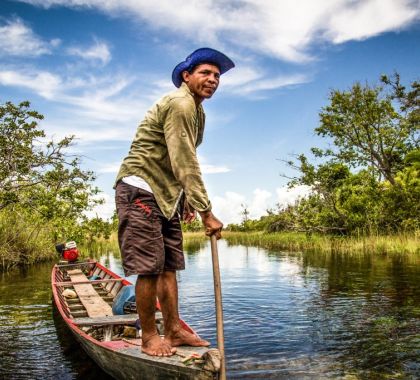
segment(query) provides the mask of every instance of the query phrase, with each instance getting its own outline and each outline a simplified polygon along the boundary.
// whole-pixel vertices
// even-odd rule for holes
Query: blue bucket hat
[[[216,65],[219,69],[221,74],[223,74],[235,66],[234,62],[228,57],[224,54],[216,50],[209,48],[201,48],[196,50],[192,53],[182,62],[177,65],[174,69],[172,73],[172,81],[176,87],[180,87],[183,81],[182,76],[182,71],[189,71],[199,64],[207,63]]]

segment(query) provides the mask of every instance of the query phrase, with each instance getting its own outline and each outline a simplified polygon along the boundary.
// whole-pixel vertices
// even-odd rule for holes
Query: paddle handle
[[[223,319],[222,297],[221,288],[221,284],[218,253],[216,236],[212,234],[211,239],[211,248],[213,268],[214,290],[215,295],[216,313],[217,340],[218,349],[220,353],[221,359],[221,364],[220,371],[219,380],[226,380],[226,368],[225,361],[224,342]]]

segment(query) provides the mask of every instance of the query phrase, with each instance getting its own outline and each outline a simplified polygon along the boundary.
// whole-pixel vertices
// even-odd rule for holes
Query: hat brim
[[[234,62],[228,57],[224,54],[216,50],[209,48],[200,48],[195,51],[190,55],[182,62],[177,65],[174,69],[172,73],[172,81],[176,87],[180,87],[183,81],[182,76],[182,72],[189,71],[194,67],[200,64],[208,63],[216,65],[219,69],[221,74],[223,74],[235,66]]]

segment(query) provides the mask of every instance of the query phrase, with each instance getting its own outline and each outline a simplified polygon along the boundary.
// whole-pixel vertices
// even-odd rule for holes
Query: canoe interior
[[[112,315],[95,313],[90,315],[86,306],[91,301],[84,299],[80,290],[87,286],[93,288],[96,295],[91,294],[91,289],[88,297],[93,297],[92,304],[99,295],[102,301],[112,308],[113,300],[122,288],[132,284],[95,261],[87,261],[74,264],[59,264],[54,266],[52,274],[52,287],[55,303],[61,315],[77,339],[90,356],[108,373],[116,378],[127,379],[218,379],[217,360],[212,359],[217,352],[208,348],[183,346],[177,349],[177,354],[167,358],[151,357],[141,352],[141,332],[135,326],[137,314]],[[156,307],[156,323],[159,333],[163,336],[164,329],[163,320],[158,301]],[[66,298],[62,293],[67,289],[74,290],[78,289],[80,294],[73,298]],[[203,359],[184,364],[185,359],[193,353],[198,353]],[[185,322],[181,321],[183,328],[190,332],[195,333]],[[77,277],[72,275],[79,269],[84,275]],[[85,277],[94,279],[91,284],[86,284]]]

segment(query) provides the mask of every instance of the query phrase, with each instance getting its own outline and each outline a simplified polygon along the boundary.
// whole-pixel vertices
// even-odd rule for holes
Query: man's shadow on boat
[[[66,360],[65,364],[69,369],[73,375],[72,379],[79,380],[95,380],[99,379],[104,380],[112,380],[113,378],[106,373],[89,357],[81,346],[77,341],[63,320],[53,300],[52,299],[53,309],[53,320],[56,330],[58,339],[63,355]]]

